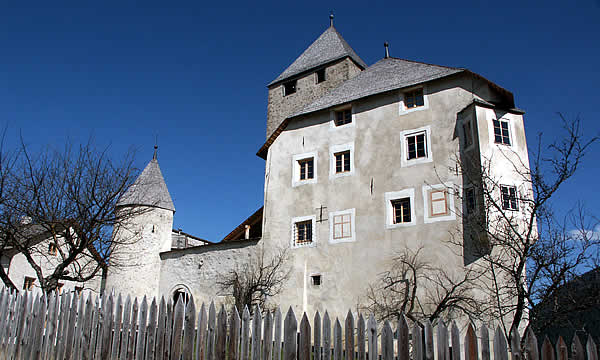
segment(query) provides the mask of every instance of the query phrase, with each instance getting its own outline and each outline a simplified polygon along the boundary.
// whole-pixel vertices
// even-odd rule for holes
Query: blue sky
[[[557,136],[558,111],[570,118],[581,115],[587,134],[600,135],[600,104],[597,87],[600,82],[600,1],[593,1],[413,2],[264,2],[106,2],[25,2],[3,2],[0,17],[0,125],[8,127],[9,145],[15,145],[20,131],[31,148],[46,145],[59,146],[67,139],[84,142],[92,135],[100,146],[109,146],[115,156],[132,147],[137,150],[137,166],[142,167],[151,159],[155,136],[158,135],[160,165],[177,209],[174,227],[216,242],[263,204],[264,161],[254,155],[265,140],[267,85],[327,28],[330,9],[335,12],[335,27],[369,66],[383,57],[383,41],[389,41],[391,56],[443,65],[469,68],[514,93],[517,106],[524,109],[529,146],[534,144],[539,131],[548,139]],[[596,182],[600,172],[600,146],[593,148],[578,176],[565,187],[556,200],[563,210],[580,198],[598,216],[600,197]]]

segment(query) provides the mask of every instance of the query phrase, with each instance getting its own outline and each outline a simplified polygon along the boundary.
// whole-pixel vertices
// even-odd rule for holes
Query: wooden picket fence
[[[186,305],[181,298],[176,304],[162,298],[158,304],[155,298],[149,305],[146,297],[140,302],[129,297],[123,302],[121,296],[115,297],[78,296],[73,293],[53,294],[47,297],[26,292],[17,294],[4,290],[0,294],[0,359],[79,359],[217,360],[312,360],[480,360],[518,360],[586,360],[598,360],[597,348],[592,338],[588,337],[585,350],[577,335],[573,340],[570,351],[561,337],[554,347],[546,337],[541,348],[532,332],[525,334],[524,349],[520,348],[521,338],[517,335],[511,337],[510,345],[500,329],[496,329],[491,340],[487,327],[482,326],[477,337],[474,327],[469,324],[463,337],[454,321],[447,325],[440,321],[434,327],[430,322],[409,324],[404,317],[400,318],[395,332],[389,322],[378,325],[373,316],[356,318],[349,312],[345,319],[331,319],[327,312],[321,317],[317,311],[312,323],[304,313],[299,324],[291,307],[283,318],[280,310],[262,313],[257,307],[251,315],[246,307],[241,317],[235,308],[228,314],[222,305],[218,312],[213,303],[207,309],[203,303],[198,313],[192,298]]]

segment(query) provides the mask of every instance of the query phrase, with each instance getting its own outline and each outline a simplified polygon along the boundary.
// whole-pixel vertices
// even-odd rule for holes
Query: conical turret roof
[[[118,201],[117,206],[129,206],[136,205],[149,206],[161,208],[168,210],[175,211],[174,205],[161,171],[157,160],[155,156],[147,165],[140,175],[132,185]]]
[[[309,70],[339,59],[349,57],[360,66],[364,69],[367,65],[354,51],[333,26],[330,26],[327,30],[320,35],[299,57],[273,81],[269,85],[269,86]]]

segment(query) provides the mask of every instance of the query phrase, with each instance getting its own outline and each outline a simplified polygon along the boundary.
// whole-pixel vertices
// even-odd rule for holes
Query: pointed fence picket
[[[246,307],[241,316],[235,307],[228,311],[221,305],[218,312],[214,303],[197,307],[193,299],[179,298],[175,305],[171,299],[140,299],[111,294],[103,299],[94,295],[80,296],[73,293],[43,295],[26,292],[20,294],[0,289],[0,359],[14,360],[93,359],[178,360],[425,360],[504,360],[526,360],[598,360],[598,349],[591,335],[584,342],[577,336],[573,336],[570,348],[561,336],[554,345],[547,336],[540,342],[529,328],[522,337],[514,330],[508,342],[503,329],[497,326],[493,333],[484,325],[469,324],[461,331],[455,321],[446,322],[438,320],[434,326],[428,321],[411,323],[402,315],[396,320],[378,324],[373,315],[353,314],[349,311],[344,319],[335,318],[333,324],[329,313],[315,313],[312,322],[306,313],[298,314],[290,307],[283,318],[279,308],[272,312],[255,307],[252,313]]]

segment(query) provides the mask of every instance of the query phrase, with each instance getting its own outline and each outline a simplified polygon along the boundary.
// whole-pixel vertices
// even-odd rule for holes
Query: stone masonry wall
[[[352,60],[347,58],[326,67],[326,81],[316,84],[316,72],[309,73],[297,79],[296,93],[284,96],[283,87],[284,82],[279,83],[269,88],[267,123],[267,128],[266,137],[268,138],[283,120],[319,98],[332,89],[337,87],[343,82],[357,75],[361,70]]]

